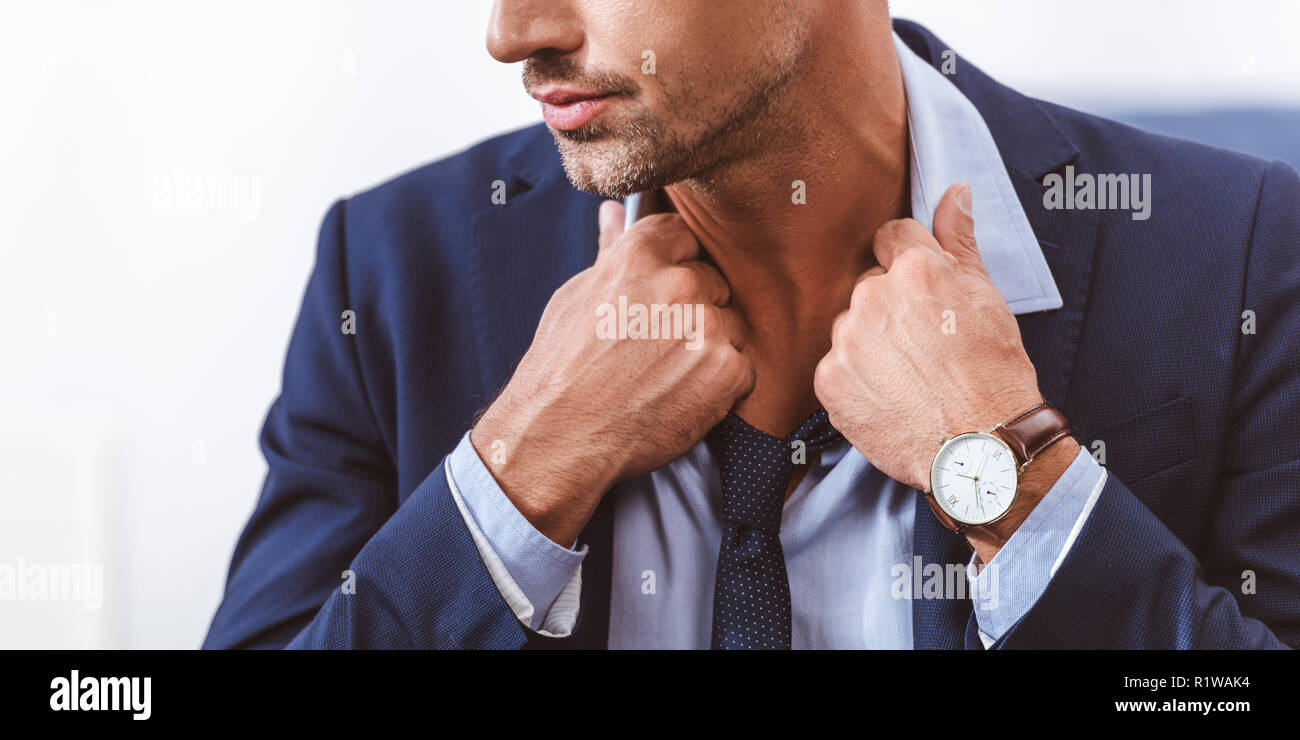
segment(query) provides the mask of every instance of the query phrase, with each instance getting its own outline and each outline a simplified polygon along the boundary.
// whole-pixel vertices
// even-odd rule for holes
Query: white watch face
[[[1018,484],[1017,464],[1010,448],[1000,439],[992,435],[979,433],[969,433],[956,436],[946,442],[934,459],[931,470],[931,490],[937,502],[946,513],[958,522],[970,525],[986,524],[996,520],[1008,511],[1015,497]]]

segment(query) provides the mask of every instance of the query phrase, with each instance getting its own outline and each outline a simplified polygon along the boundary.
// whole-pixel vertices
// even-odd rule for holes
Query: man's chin
[[[587,140],[576,140],[567,136],[568,132],[553,132],[566,174],[574,187],[582,191],[608,198],[622,198],[632,194],[661,187],[667,183],[657,182],[659,173],[653,160],[626,143],[608,135]]]

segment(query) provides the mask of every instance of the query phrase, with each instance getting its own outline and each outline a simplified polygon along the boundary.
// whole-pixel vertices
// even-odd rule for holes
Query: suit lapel
[[[543,310],[557,287],[594,262],[599,231],[597,219],[600,198],[579,192],[567,182],[554,145],[545,129],[539,127],[520,139],[519,147],[508,160],[511,171],[504,174],[506,202],[481,211],[474,222],[475,250],[471,280],[475,304],[476,335],[481,339],[479,361],[487,403],[507,383],[533,338]]]

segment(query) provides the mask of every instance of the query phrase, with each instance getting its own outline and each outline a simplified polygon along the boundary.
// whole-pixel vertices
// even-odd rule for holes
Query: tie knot
[[[822,409],[814,413],[786,438],[778,438],[754,428],[732,412],[708,434],[706,440],[718,462],[722,494],[722,517],[724,521],[742,524],[769,532],[779,532],[785,494],[801,443],[805,454],[820,451],[842,438],[830,424],[826,411]]]

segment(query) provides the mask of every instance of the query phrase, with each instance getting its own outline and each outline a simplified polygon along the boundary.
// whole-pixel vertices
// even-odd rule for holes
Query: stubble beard
[[[799,48],[786,60],[765,65],[766,77],[739,90],[715,112],[705,113],[688,85],[678,94],[668,96],[670,110],[681,112],[672,126],[649,112],[641,112],[614,125],[595,123],[573,131],[552,130],[568,178],[577,189],[609,198],[621,198],[635,193],[655,190],[690,179],[705,187],[733,161],[750,157],[763,150],[790,148],[799,132],[790,90],[805,49]]]

